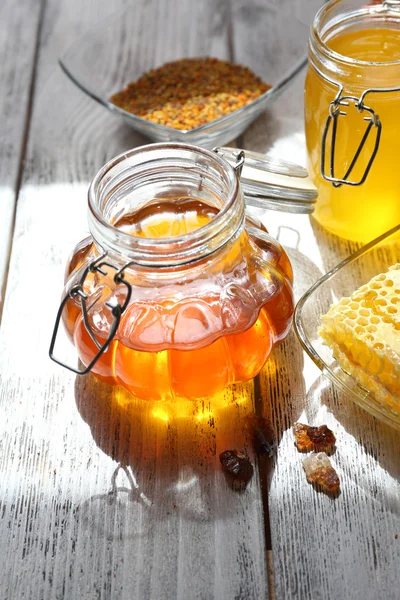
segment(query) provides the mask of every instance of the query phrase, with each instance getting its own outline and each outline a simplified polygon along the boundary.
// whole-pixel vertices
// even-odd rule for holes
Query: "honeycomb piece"
[[[334,304],[322,319],[322,325],[319,331],[320,335],[331,348],[334,356],[345,371],[351,374],[361,386],[373,392],[378,400],[399,407],[400,401],[400,263],[396,263],[386,272],[375,277],[367,284],[362,286],[349,297],[342,298],[338,303]]]
[[[343,369],[347,373],[353,376],[362,388],[367,391],[371,391],[375,397],[381,404],[390,406],[397,414],[400,407],[400,400],[394,396],[376,379],[370,376],[361,368],[350,361],[347,357],[333,341],[330,345],[332,349],[333,354]]]
[[[396,330],[400,330],[400,262],[390,267],[387,273],[379,275],[370,281],[367,285],[363,286],[353,294],[354,301],[362,302],[364,306],[383,318],[384,322],[392,324]]]
[[[316,454],[312,454],[302,461],[308,482],[318,485],[324,491],[331,494],[335,494],[339,491],[340,483],[339,478],[328,457],[325,453],[321,452]]]

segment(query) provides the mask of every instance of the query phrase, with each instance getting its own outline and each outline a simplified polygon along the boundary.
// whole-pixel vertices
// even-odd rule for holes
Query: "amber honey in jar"
[[[284,339],[290,328],[293,311],[292,270],[286,253],[257,220],[246,215],[244,198],[237,171],[221,154],[182,144],[153,144],[127,152],[111,161],[100,170],[89,188],[89,224],[91,235],[76,247],[67,265],[65,291],[59,314],[85,368],[81,370],[70,368],[81,373],[91,370],[96,377],[108,383],[122,386],[139,398],[153,400],[181,398],[196,399],[213,396],[233,382],[249,380],[259,373],[275,344]],[[57,331],[57,324],[52,342],[51,356]]]
[[[397,149],[400,132],[400,1],[394,0],[385,2],[373,1],[364,3],[359,0],[333,0],[322,7],[316,16],[311,31],[309,49],[309,65],[305,89],[305,125],[309,173],[318,189],[318,200],[314,216],[328,230],[344,238],[356,241],[367,242],[400,222],[400,171],[398,167]]]

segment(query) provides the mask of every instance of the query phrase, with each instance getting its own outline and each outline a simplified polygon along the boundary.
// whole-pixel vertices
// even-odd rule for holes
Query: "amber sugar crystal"
[[[247,484],[253,475],[254,469],[248,457],[245,453],[235,450],[226,450],[220,454],[220,461],[224,472],[235,489],[244,489]]]
[[[322,425],[318,427],[315,427],[299,423],[294,423],[293,430],[295,436],[297,449],[301,452],[322,451],[329,452],[332,450],[336,440],[335,436],[331,430],[326,425]]]
[[[265,83],[247,67],[214,58],[206,57],[204,58],[187,58],[167,63],[142,75],[138,80],[130,83],[122,90],[111,96],[110,102],[122,109],[137,116],[161,125],[181,130],[188,130],[196,128],[226,115],[250,103],[272,87]]]
[[[258,454],[272,456],[275,449],[275,443],[274,434],[271,423],[267,419],[260,417],[254,413],[248,413],[244,420],[244,428],[250,439],[255,450]]]
[[[310,456],[303,460],[303,465],[306,475],[307,481],[320,487],[322,491],[333,495],[339,493],[340,484],[340,480],[327,455],[323,452],[318,452],[320,453],[310,455]]]

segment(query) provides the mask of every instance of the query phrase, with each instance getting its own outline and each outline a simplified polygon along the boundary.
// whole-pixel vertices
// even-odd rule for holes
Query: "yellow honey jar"
[[[400,141],[400,0],[394,0],[363,2],[359,0],[332,0],[321,8],[314,20],[311,30],[309,46],[309,65],[305,89],[305,126],[309,174],[320,192],[314,216],[323,226],[336,235],[355,241],[367,242],[400,222],[400,169],[397,152]]]

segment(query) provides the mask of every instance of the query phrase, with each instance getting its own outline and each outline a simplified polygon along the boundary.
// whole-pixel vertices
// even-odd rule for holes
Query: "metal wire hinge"
[[[87,374],[91,370],[102,354],[106,352],[116,333],[120,322],[121,316],[128,306],[132,292],[132,288],[130,284],[124,277],[124,271],[131,263],[126,264],[120,269],[111,263],[104,260],[106,253],[104,253],[98,258],[86,267],[78,284],[72,287],[62,300],[58,310],[51,340],[49,351],[50,358],[58,364],[79,375]],[[54,356],[54,348],[64,308],[68,301],[77,297],[79,298],[84,325],[87,332],[97,348],[98,351],[90,363],[85,369],[80,370],[65,363]],[[117,285],[122,284],[125,286],[127,291],[125,299],[122,304],[113,304],[107,301],[105,305],[110,308],[113,319],[107,338],[103,343],[99,342],[91,329],[88,318],[87,296],[84,291],[84,283],[89,273],[97,272],[104,276],[108,274],[102,267],[108,267],[116,270],[113,280]]]
[[[238,150],[232,150],[232,157],[235,159],[236,163],[233,167],[236,173],[238,178],[240,179],[243,168],[245,160],[245,154],[244,150]],[[225,149],[218,147],[213,148],[213,150],[216,154],[220,154],[224,158],[226,158],[225,152],[223,150]]]
[[[321,174],[324,179],[332,183],[335,188],[344,185],[359,186],[365,182],[378,152],[382,133],[382,124],[379,117],[371,107],[365,105],[365,99],[368,94],[374,94],[400,92],[400,87],[388,88],[370,88],[365,90],[359,98],[351,95],[343,96],[344,86],[324,74],[312,61],[311,65],[322,79],[339,89],[329,108],[329,113],[323,131],[321,147]],[[368,124],[358,147],[343,177],[336,177],[336,159],[335,152],[339,117],[347,117],[347,112],[340,107],[350,108],[352,104],[359,113],[365,113],[364,119]],[[360,179],[355,181],[349,179],[372,131],[375,131],[375,141],[371,155]],[[329,175],[326,171],[327,142],[330,129],[331,129],[330,142]],[[400,5],[400,0],[392,0],[392,4]]]
[[[323,131],[321,149],[321,174],[324,179],[331,182],[334,187],[339,187],[344,184],[354,186],[358,186],[364,183],[369,173],[376,156],[379,148],[382,130],[382,125],[379,117],[373,109],[364,104],[363,99],[370,90],[366,90],[360,98],[353,96],[342,96],[338,94],[334,101],[329,104],[329,114]],[[336,177],[336,158],[335,154],[337,137],[338,121],[341,116],[346,117],[348,113],[340,109],[343,107],[349,108],[352,102],[359,113],[367,113],[364,119],[368,124],[357,149],[343,177]],[[349,178],[364,148],[373,128],[376,132],[374,146],[370,157],[363,173],[359,180],[350,180]],[[330,144],[329,171],[329,176],[326,172],[326,159],[328,134],[331,129]]]
[[[400,0],[383,0],[383,6],[391,10],[400,10]]]

